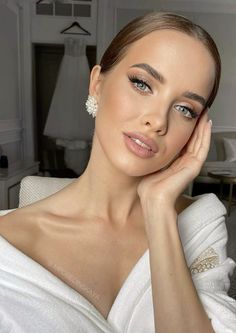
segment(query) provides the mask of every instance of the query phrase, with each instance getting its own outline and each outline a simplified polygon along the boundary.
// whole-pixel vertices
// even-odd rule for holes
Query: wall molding
[[[213,126],[212,128],[212,132],[236,132],[236,127],[234,126]]]
[[[2,145],[15,142],[22,141],[22,135],[23,129],[21,128],[17,128],[19,129],[1,131],[0,134],[0,145]]]
[[[23,132],[22,123],[21,119],[7,119],[5,120],[1,120],[0,123],[0,145],[6,144],[14,142],[18,142],[18,141],[22,140],[22,134]]]
[[[22,123],[21,119],[15,118],[17,119],[12,119],[0,120],[0,132],[6,131],[9,130],[16,130],[22,128]]]

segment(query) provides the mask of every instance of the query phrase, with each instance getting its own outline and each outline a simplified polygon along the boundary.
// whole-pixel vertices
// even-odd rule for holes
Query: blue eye
[[[187,118],[193,119],[197,117],[198,115],[198,113],[197,113],[191,109],[185,106],[180,105],[176,105],[178,106],[175,106],[175,108],[178,112],[179,111]]]
[[[129,76],[129,79],[131,83],[132,83],[135,88],[136,89],[140,90],[142,92],[150,92],[152,91],[150,86],[142,79],[140,79],[135,76]]]

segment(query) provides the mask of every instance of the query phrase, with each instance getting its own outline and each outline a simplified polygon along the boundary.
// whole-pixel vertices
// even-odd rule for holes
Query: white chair
[[[56,178],[52,177],[32,176],[27,176],[22,179],[20,184],[19,201],[19,207],[23,207],[49,196],[60,190],[78,178]],[[0,216],[8,213],[17,208],[13,208],[15,209],[0,210]]]
[[[55,193],[71,183],[78,178],[58,178],[52,177],[32,176],[27,176],[22,179],[20,184],[19,203],[19,208],[30,204],[47,197]]]

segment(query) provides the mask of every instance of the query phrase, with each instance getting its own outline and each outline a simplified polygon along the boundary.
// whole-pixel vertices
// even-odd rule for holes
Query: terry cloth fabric
[[[149,249],[145,252],[134,266],[118,294],[106,319],[102,316],[96,308],[84,297],[35,261],[10,244],[7,240],[0,236],[0,333],[7,333],[46,333],[138,333],[155,333],[149,258]],[[229,277],[233,272],[236,264],[232,259],[227,257],[226,249],[227,233],[224,218],[226,212],[225,208],[214,194],[208,194],[194,197],[195,201],[178,216],[178,228],[187,263],[192,275],[193,281],[206,312],[212,323],[213,328],[216,333],[236,333],[236,301],[227,295],[229,287]]]

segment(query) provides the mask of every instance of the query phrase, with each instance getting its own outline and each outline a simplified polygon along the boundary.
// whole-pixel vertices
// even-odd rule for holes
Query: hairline
[[[109,69],[104,72],[102,70],[102,66],[101,69],[101,74],[105,75],[112,72],[112,71],[125,57],[134,43],[140,40],[150,34],[154,32],[159,31],[168,30],[177,31],[186,35],[193,38],[201,43],[205,48],[212,59],[214,64],[215,72],[214,74],[216,79],[216,71],[217,69],[214,57],[213,56],[210,51],[205,44],[199,37],[195,31],[189,31],[191,30],[186,31],[180,28],[176,27],[158,27],[151,31],[146,33],[142,36],[141,37],[137,35],[134,39],[134,40],[130,42],[121,49],[119,53],[119,57],[112,63]],[[206,105],[207,106],[211,93],[210,94],[207,100]]]
[[[213,55],[211,53],[203,41],[199,37],[195,31],[190,31],[188,28],[188,31],[183,30],[180,26],[180,28],[176,27],[172,26],[174,27],[159,27],[152,30],[142,35],[141,37],[138,35],[133,38],[135,39],[131,41],[126,45],[119,51],[119,56],[111,65],[109,69],[104,72],[103,72],[101,67],[101,72],[104,73],[112,71],[112,69],[122,61],[127,54],[129,50],[135,42],[139,41],[140,40],[148,35],[157,31],[170,30],[179,32],[189,36],[200,42],[205,48],[206,49],[213,60],[215,69],[216,71],[216,66]]]
[[[153,32],[158,31],[167,30],[178,31],[199,41],[206,49],[214,62],[215,74],[214,84],[211,92],[207,100],[207,107],[210,107],[215,99],[219,86],[221,74],[221,58],[217,46],[209,33],[199,25],[193,22],[184,16],[170,12],[157,12],[153,11],[135,19],[122,28],[113,39],[108,47],[105,51],[100,61],[101,73],[105,74],[112,71],[126,56],[132,44]]]

